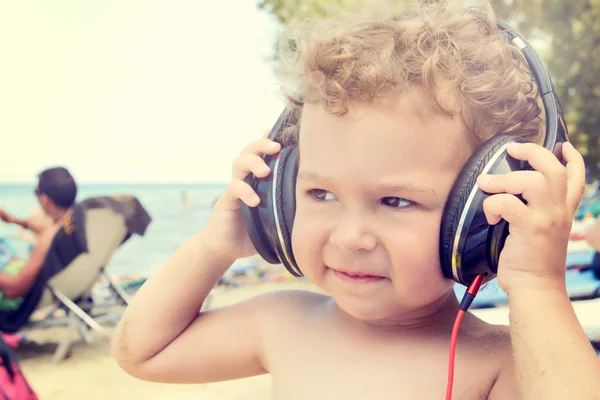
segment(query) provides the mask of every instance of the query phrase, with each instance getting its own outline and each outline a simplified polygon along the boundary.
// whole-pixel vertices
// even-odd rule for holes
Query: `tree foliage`
[[[529,38],[544,60],[555,85],[556,90],[563,104],[572,141],[585,157],[591,176],[600,179],[600,89],[600,10],[600,0],[490,0],[498,16],[507,20]],[[353,9],[367,0],[260,0],[259,7],[273,14],[283,24],[292,23],[308,18],[336,17]]]

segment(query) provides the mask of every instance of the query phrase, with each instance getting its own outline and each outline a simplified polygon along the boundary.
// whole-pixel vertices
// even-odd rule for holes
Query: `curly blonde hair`
[[[498,29],[491,6],[486,8],[488,19],[476,17],[463,8],[450,6],[449,1],[421,2],[408,11],[390,7],[371,7],[360,12],[360,18],[306,21],[288,27],[281,41],[280,54],[284,73],[291,81],[293,88],[288,91],[287,100],[299,118],[303,102],[319,102],[333,115],[344,115],[351,104],[365,104],[380,96],[400,95],[418,89],[432,105],[433,110],[452,117],[458,116],[470,134],[467,140],[475,146],[494,135],[510,133],[538,143],[543,139],[540,101],[534,79],[519,49],[507,41],[506,35]],[[299,128],[296,124],[287,129],[282,139],[295,141]]]

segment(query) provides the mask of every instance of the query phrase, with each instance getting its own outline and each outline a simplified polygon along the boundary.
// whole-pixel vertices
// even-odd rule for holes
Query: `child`
[[[459,305],[451,281],[442,276],[438,249],[441,217],[451,187],[474,148],[490,136],[509,132],[540,144],[543,139],[537,94],[532,77],[517,50],[498,33],[495,25],[450,7],[430,5],[402,14],[379,15],[369,21],[299,26],[287,69],[295,75],[302,98],[300,125],[289,131],[287,140],[298,141],[300,155],[292,245],[296,261],[307,278],[330,295],[298,291],[271,292],[234,306],[198,313],[208,293],[235,259],[255,254],[242,218],[241,202],[253,207],[261,201],[243,179],[250,173],[260,178],[271,173],[260,155],[278,153],[281,145],[264,138],[249,144],[234,163],[232,180],[203,229],[180,248],[140,289],[121,321],[113,343],[113,354],[122,368],[135,377],[149,381],[204,383],[271,373],[275,399],[440,399],[446,392],[449,340]],[[584,160],[570,144],[562,145],[566,169],[547,149],[532,143],[508,147],[512,157],[528,162],[538,171],[481,177],[478,182],[482,189],[493,194],[485,204],[486,219],[494,225],[503,217],[512,229],[500,259],[498,282],[509,295],[511,326],[490,326],[467,312],[462,322],[456,353],[454,399],[592,399],[598,392],[599,363],[574,314],[565,290],[564,263],[572,216],[583,192]],[[521,193],[528,205],[516,198]]]

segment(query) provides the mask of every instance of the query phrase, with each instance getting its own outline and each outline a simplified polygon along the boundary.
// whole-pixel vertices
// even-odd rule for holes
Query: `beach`
[[[24,373],[41,400],[78,400],[131,399],[138,398],[147,400],[170,399],[194,399],[213,400],[236,399],[271,399],[271,386],[270,376],[266,375],[231,381],[208,384],[161,384],[142,381],[128,375],[120,369],[109,353],[110,342],[94,334],[92,344],[80,342],[73,346],[70,357],[58,364],[52,364],[52,354],[57,345],[51,343],[56,342],[63,332],[58,327],[51,330],[35,331],[27,334],[27,338],[38,344],[24,343],[17,352]],[[259,282],[236,288],[218,288],[213,291],[210,302],[210,307],[218,307],[241,301],[252,296],[269,291],[297,289],[316,290],[312,285],[301,279],[287,279],[281,282]]]

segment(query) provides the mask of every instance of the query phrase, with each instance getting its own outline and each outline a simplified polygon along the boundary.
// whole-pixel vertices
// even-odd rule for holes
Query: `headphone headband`
[[[509,41],[519,49],[528,63],[529,69],[535,80],[544,108],[546,124],[544,144],[544,147],[554,152],[557,157],[562,160],[562,156],[561,152],[556,153],[555,148],[558,143],[568,141],[568,131],[564,120],[563,109],[545,65],[528,40],[516,29],[500,18],[496,18],[496,23],[499,28],[508,35]],[[481,18],[487,18],[487,14],[481,11],[474,9],[469,9],[469,13]]]

